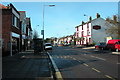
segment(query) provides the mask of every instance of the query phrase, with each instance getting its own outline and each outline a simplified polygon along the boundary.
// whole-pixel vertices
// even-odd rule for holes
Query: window
[[[83,29],[83,24],[82,26],[82,31]]]
[[[79,31],[78,27],[77,26],[77,31]]]
[[[12,15],[12,25],[15,27],[19,28],[19,19],[14,15]]]
[[[82,31],[81,34],[82,38],[84,35],[84,31]]]
[[[15,23],[15,18],[13,14],[12,16],[12,23],[13,27]]]
[[[78,33],[76,33],[76,37],[78,37]]]
[[[89,30],[89,24],[87,24],[87,30]]]

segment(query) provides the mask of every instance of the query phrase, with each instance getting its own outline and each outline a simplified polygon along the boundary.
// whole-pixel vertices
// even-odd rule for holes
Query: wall
[[[3,8],[2,15],[2,36],[4,44],[3,43],[4,47],[3,52],[4,54],[2,55],[9,55],[5,52],[10,51],[9,46],[8,46],[10,42],[10,34],[11,36],[10,32],[12,23],[12,19],[11,21],[12,17],[10,8],[9,10],[4,10]]]
[[[107,32],[105,31],[108,26],[106,25],[106,21],[105,20],[101,18],[96,18],[98,19],[94,20],[90,23],[93,23],[91,24],[92,28],[92,38],[93,42],[97,43],[98,42],[106,42],[106,37],[107,37],[109,36],[105,33]],[[97,30],[93,29],[94,24],[95,25],[97,25],[101,26],[101,29]]]

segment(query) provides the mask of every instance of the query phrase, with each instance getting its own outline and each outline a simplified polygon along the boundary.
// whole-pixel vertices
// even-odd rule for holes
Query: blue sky
[[[42,11],[43,5],[55,4],[54,5],[56,6],[52,7],[45,6],[45,12],[44,16],[45,16],[44,20],[45,32],[45,38],[52,37],[61,37],[74,34],[75,30],[75,27],[81,24],[82,21],[85,21],[85,23],[88,19],[88,16],[91,16],[92,16],[92,19],[96,18],[96,13],[98,13],[100,14],[102,18],[112,17],[113,15],[118,14],[118,3],[116,2],[13,2],[12,4],[16,7],[18,11],[26,11],[27,15],[27,17],[31,17],[32,29],[37,31],[40,37],[42,37],[41,32],[43,24]],[[8,3],[2,3],[5,5],[10,4]],[[87,16],[83,16],[85,15],[83,14],[89,15]],[[38,25],[40,26],[37,26]]]

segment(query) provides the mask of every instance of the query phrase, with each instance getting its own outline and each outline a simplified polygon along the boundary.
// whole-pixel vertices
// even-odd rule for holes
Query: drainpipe
[[[12,32],[10,32],[10,56],[12,56]]]

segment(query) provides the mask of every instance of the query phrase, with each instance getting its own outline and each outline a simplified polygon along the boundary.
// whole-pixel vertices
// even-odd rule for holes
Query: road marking
[[[93,56],[92,56],[92,55],[90,56],[98,59],[106,61],[104,60],[107,60],[99,57]]]
[[[76,60],[74,57],[73,60]]]
[[[106,77],[112,79],[113,80],[117,80],[108,75],[105,75]]]
[[[64,56],[65,59],[68,57]]]
[[[82,65],[88,66],[89,66],[89,65],[85,63]]]
[[[116,64],[120,64],[120,63],[116,63]]]
[[[101,60],[104,60],[105,62],[105,59],[98,57],[94,57]]]
[[[59,56],[56,57],[59,58]]]
[[[56,72],[56,76],[57,78],[62,80],[62,77],[60,72]]]
[[[96,68],[92,68],[93,70],[99,73],[102,72],[96,69]]]
[[[94,56],[90,55],[92,56],[90,57],[96,57]]]
[[[62,76],[56,64],[53,59],[49,53],[48,51],[47,53],[49,56],[51,62],[55,71],[55,75],[57,79],[63,80]]]

